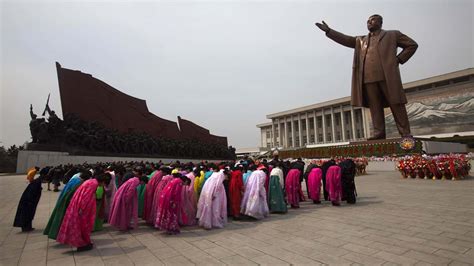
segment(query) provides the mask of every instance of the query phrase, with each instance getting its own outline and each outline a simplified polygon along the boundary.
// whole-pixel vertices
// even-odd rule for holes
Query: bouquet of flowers
[[[398,160],[397,168],[401,173],[403,178],[412,177],[410,178],[439,179],[449,179],[456,180],[461,179],[469,175],[471,167],[469,161],[471,157],[464,154],[443,154],[441,155],[434,156],[418,155],[406,156]]]

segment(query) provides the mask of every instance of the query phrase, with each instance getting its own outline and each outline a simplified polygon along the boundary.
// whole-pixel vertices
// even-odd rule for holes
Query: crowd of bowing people
[[[234,220],[245,219],[263,219],[271,213],[286,213],[289,207],[296,209],[300,207],[300,202],[306,200],[301,185],[305,179],[307,197],[315,204],[320,204],[322,199],[329,201],[335,206],[339,206],[342,199],[355,204],[355,185],[349,194],[340,178],[347,169],[354,178],[355,172],[355,163],[349,159],[337,164],[334,160],[314,161],[305,167],[305,163],[300,159],[290,162],[275,158],[270,161],[246,160],[216,163],[202,162],[197,164],[176,162],[168,165],[160,163],[99,163],[95,165],[73,165],[75,174],[64,181],[65,185],[60,194],[43,234],[60,243],[76,247],[78,252],[92,249],[91,232],[102,230],[104,222],[121,231],[133,230],[139,226],[139,217],[148,225],[169,234],[176,234],[180,232],[180,227],[197,225],[206,229],[223,228],[231,216]],[[41,194],[42,175],[35,179],[28,177],[29,184],[21,197],[14,223],[15,227],[21,227],[23,231],[33,231],[32,222]]]

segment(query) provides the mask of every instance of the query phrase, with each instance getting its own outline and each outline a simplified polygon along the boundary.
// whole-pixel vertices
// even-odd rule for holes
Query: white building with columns
[[[306,148],[342,144],[346,144],[350,142],[364,140],[371,135],[371,122],[370,111],[366,108],[354,107],[350,106],[350,97],[346,97],[266,115],[272,121],[256,125],[260,128],[261,142],[260,149],[265,150],[277,148],[281,149]],[[474,108],[472,107],[474,99],[474,68],[467,69],[402,84],[408,99],[407,109],[413,134],[417,136],[429,137],[453,134],[464,135],[474,135]],[[386,134],[391,137],[396,137],[397,133],[393,123],[392,127]],[[455,109],[446,110],[446,102]],[[386,120],[390,121],[390,113],[386,112]],[[457,111],[459,115],[452,117],[453,111]],[[387,129],[391,124],[387,121]],[[450,124],[455,120],[455,124]],[[430,128],[429,132],[425,131]]]
[[[270,149],[276,147],[285,149],[290,148],[311,147],[315,145],[319,145],[339,143],[343,144],[351,141],[364,140],[368,133],[366,124],[369,113],[364,110],[366,108],[352,107],[350,104],[350,97],[342,98],[298,108],[267,115],[267,118],[273,121],[257,125],[261,131],[261,148],[265,148]]]

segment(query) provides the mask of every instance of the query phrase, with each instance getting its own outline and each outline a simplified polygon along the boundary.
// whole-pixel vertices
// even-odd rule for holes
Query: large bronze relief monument
[[[33,106],[30,106],[32,143],[27,148],[33,150],[63,151],[79,155],[89,155],[167,157],[231,159],[235,157],[235,148],[227,146],[227,138],[210,134],[208,130],[178,116],[178,122],[170,121],[159,117],[150,112],[145,101],[128,95],[93,77],[89,74],[79,71],[62,68],[60,64],[56,64],[63,116],[62,121],[49,106],[49,96],[41,119],[34,113]]]

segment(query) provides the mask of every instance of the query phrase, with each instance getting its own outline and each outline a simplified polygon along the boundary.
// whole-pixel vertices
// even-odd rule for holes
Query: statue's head
[[[370,16],[367,21],[367,27],[370,32],[373,32],[378,30],[381,29],[383,22],[383,17],[377,14],[373,14],[375,15]]]

